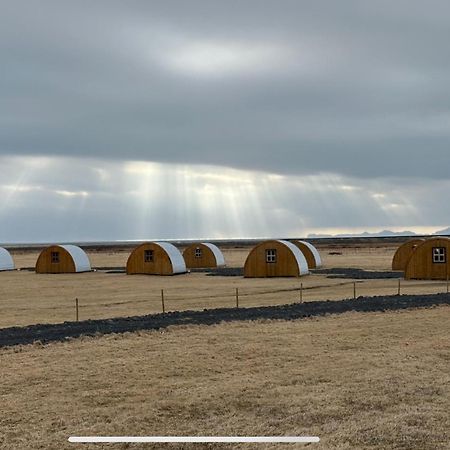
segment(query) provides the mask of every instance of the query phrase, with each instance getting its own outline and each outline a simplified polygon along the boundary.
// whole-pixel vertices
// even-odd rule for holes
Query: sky
[[[327,0],[259,0],[63,1],[0,0],[0,242],[66,242],[73,241],[271,237],[304,237],[311,233],[326,234],[382,230],[430,232],[450,225],[450,172],[450,5],[447,1]]]

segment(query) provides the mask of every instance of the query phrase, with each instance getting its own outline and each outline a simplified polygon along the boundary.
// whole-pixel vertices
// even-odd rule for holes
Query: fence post
[[[79,303],[78,298],[75,299],[76,313],[76,320],[78,323],[79,319]]]
[[[400,296],[401,292],[401,280],[399,277],[398,282],[398,294],[396,295]]]
[[[165,290],[161,289],[161,298],[162,308],[162,312],[165,313],[165,308],[164,295],[164,291]]]
[[[300,303],[303,303],[303,283],[300,283],[300,294],[299,292],[300,298]]]
[[[355,300],[356,298],[356,282],[353,282],[353,294]]]
[[[239,292],[237,286],[235,290],[236,304],[236,308],[239,308]]]

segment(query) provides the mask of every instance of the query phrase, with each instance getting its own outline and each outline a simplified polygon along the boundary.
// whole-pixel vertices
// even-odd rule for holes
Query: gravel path
[[[403,278],[404,273],[400,271],[371,271],[355,268],[332,268],[330,269],[315,269],[311,270],[311,273],[316,274],[323,274],[328,275],[328,278],[359,279],[374,279]],[[244,274],[244,268],[223,267],[225,268],[221,268],[191,269],[191,272],[204,273],[210,276],[237,276],[242,277]]]
[[[325,274],[329,276],[326,278],[361,279],[387,279],[394,278],[396,279],[405,277],[403,271],[368,271],[363,269],[351,268],[333,268],[331,269],[319,269],[311,270],[312,273],[319,274]]]
[[[335,301],[317,301],[277,306],[246,308],[228,308],[197,311],[186,311],[142,316],[73,322],[67,322],[56,324],[40,324],[23,327],[16,327],[0,329],[0,347],[32,343],[38,341],[45,343],[56,341],[61,341],[86,335],[91,336],[105,334],[131,332],[141,330],[153,330],[175,325],[210,325],[222,322],[268,319],[294,320],[314,316],[323,316],[327,314],[339,314],[351,311],[363,312],[390,311],[412,308],[427,308],[442,305],[450,305],[450,294],[435,294],[433,295],[413,295],[391,296],[361,297],[354,299]]]
[[[190,269],[191,272],[196,273],[205,273],[209,276],[238,276],[242,277],[244,274],[244,268],[234,267],[222,267],[220,268],[210,268],[194,269]]]

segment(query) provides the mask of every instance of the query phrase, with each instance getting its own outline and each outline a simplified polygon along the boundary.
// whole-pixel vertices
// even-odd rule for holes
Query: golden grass
[[[231,323],[209,326],[174,327],[164,332],[150,332],[79,339],[45,346],[33,345],[0,350],[0,392],[2,400],[2,413],[0,417],[0,447],[13,449],[114,448],[238,448],[291,449],[304,447],[288,445],[207,446],[181,445],[154,446],[146,445],[86,446],[68,445],[66,438],[73,435],[319,435],[322,442],[304,448],[331,449],[449,449],[450,435],[450,344],[448,338],[450,307],[440,307],[435,309],[363,314],[356,313],[290,322],[282,321]]]
[[[303,283],[303,301],[309,301],[330,299],[335,300],[353,297],[353,281],[344,279],[330,279],[323,275],[309,275],[299,279],[291,278],[245,279],[241,277],[212,277],[200,272],[171,277],[110,274],[101,271],[92,273],[45,275],[27,271],[0,273],[2,292],[0,296],[0,327],[21,326],[36,323],[51,323],[75,320],[75,298],[79,299],[80,319],[94,319],[155,313],[161,312],[161,289],[164,289],[166,311],[225,307],[235,307],[235,289],[239,289],[239,304],[244,307],[284,304],[299,301],[299,286]],[[321,252],[326,267],[359,267],[371,270],[389,270],[395,247],[357,247],[323,248]],[[388,295],[397,293],[397,279],[357,281],[356,295]],[[443,292],[447,289],[445,283],[433,281],[402,281],[402,292],[411,294]],[[123,251],[113,253],[106,251],[90,253],[91,259],[96,259],[96,266],[119,265],[125,261],[127,253]],[[236,266],[242,265],[248,252],[248,248],[224,250],[226,259]],[[29,252],[22,251],[15,256],[18,267],[25,267],[31,258]],[[339,251],[343,255],[329,255],[329,251]]]

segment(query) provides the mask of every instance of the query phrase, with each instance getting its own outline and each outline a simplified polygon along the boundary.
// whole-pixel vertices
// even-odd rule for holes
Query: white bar
[[[72,443],[318,443],[321,438],[314,436],[238,436],[222,437],[208,436],[144,436],[140,437],[134,436],[95,436],[89,437],[71,436],[67,440]]]

